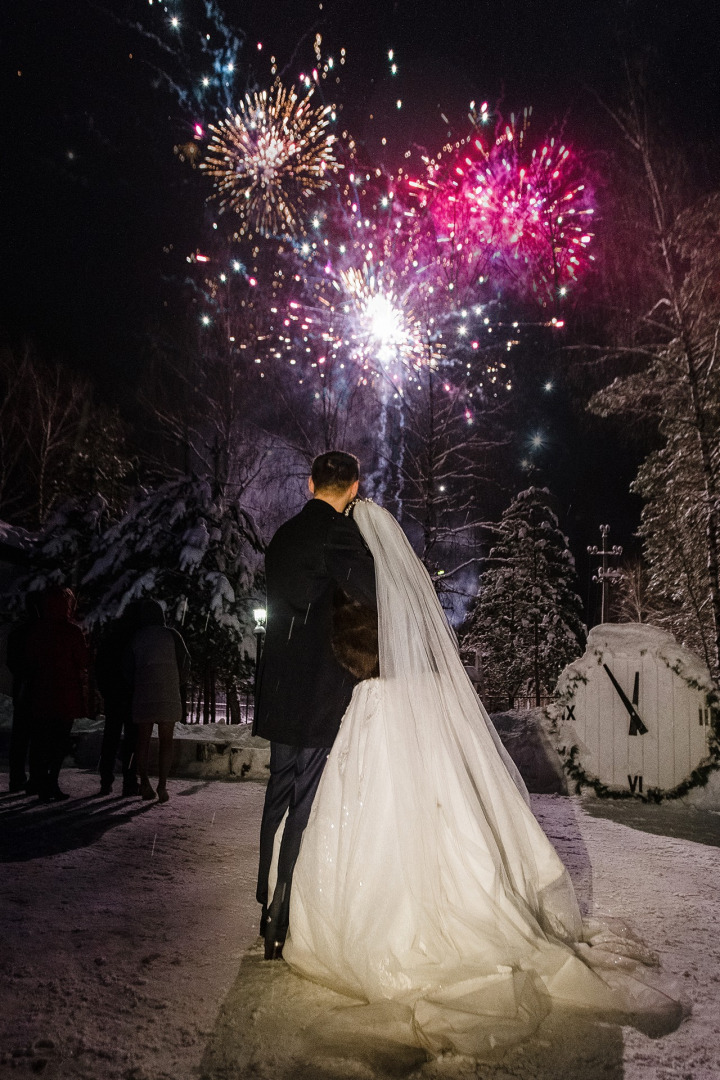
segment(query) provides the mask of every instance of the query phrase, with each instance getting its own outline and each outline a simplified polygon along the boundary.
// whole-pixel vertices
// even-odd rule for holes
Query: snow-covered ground
[[[40,1074],[53,1080],[236,1080],[253,1077],[277,1080],[386,1080],[482,1077],[486,1080],[718,1080],[720,1071],[720,814],[684,807],[617,804],[549,795],[533,797],[536,813],[570,870],[585,911],[626,918],[661,956],[664,972],[677,979],[693,1005],[693,1015],[671,1034],[655,1041],[633,1030],[551,1017],[533,1039],[491,1066],[452,1057],[428,1062],[422,1052],[397,1044],[392,1028],[372,1029],[372,1016],[344,998],[295,977],[283,963],[264,963],[257,945],[258,908],[254,901],[257,838],[264,788],[258,783],[170,780],[171,801],[163,806],[115,797],[97,798],[97,776],[67,768],[62,780],[73,799],[49,806],[3,793],[0,801],[0,1077]],[[0,793],[7,790],[7,774],[0,774]]]

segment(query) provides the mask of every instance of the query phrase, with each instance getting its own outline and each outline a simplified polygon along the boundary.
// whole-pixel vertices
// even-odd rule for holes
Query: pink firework
[[[557,302],[582,275],[593,257],[588,250],[593,238],[591,197],[575,155],[560,139],[552,137],[530,150],[526,115],[523,126],[512,123],[500,126],[490,141],[477,130],[450,155],[427,162],[427,178],[415,184],[420,202],[426,206],[434,221],[439,243],[444,244],[446,264],[469,285],[484,277],[511,285],[521,294],[534,295],[542,302]]]

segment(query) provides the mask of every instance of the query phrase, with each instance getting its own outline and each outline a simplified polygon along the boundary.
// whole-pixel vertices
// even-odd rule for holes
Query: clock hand
[[[646,734],[649,730],[643,722],[634,706],[627,696],[609,668],[607,664],[603,664],[603,668],[607,673],[612,683],[629,714],[631,719],[629,735]]]

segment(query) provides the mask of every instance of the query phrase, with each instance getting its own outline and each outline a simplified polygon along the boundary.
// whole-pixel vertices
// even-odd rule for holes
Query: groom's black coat
[[[267,594],[267,629],[258,678],[258,688],[253,733],[276,742],[303,747],[330,747],[333,742],[357,680],[337,662],[332,649],[333,607],[340,590],[376,608],[374,561],[355,522],[321,499],[310,499],[301,512],[279,528],[268,546],[265,563]]]

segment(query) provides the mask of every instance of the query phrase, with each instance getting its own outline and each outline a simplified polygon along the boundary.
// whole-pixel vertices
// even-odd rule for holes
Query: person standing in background
[[[9,792],[14,793],[24,791],[28,794],[38,794],[25,774],[31,735],[30,720],[27,705],[27,641],[28,635],[37,618],[37,610],[34,598],[28,597],[26,601],[26,617],[12,626],[8,635],[6,645],[6,664],[12,676],[12,697],[13,713],[9,753]]]
[[[105,719],[100,764],[101,795],[109,795],[112,791],[117,753],[122,741],[122,751],[121,755],[123,779],[122,794],[126,796],[138,795],[140,791],[137,774],[136,746],[137,738],[137,728],[132,719],[132,686],[123,669],[124,655],[136,631],[137,604],[130,603],[125,609],[122,615],[104,630],[95,657],[95,677],[98,688],[103,698]]]
[[[64,800],[70,796],[59,788],[59,774],[69,746],[69,738],[74,720],[87,714],[87,680],[89,652],[83,631],[73,618],[76,604],[74,593],[68,588],[52,585],[39,600],[39,617],[28,632],[26,642],[26,700],[31,731],[30,752],[30,784],[43,802]]]
[[[156,793],[149,780],[148,769],[150,746],[154,723],[158,724],[159,758],[157,795],[161,804],[168,801],[167,781],[172,761],[174,723],[183,721],[185,713],[185,686],[189,670],[189,655],[182,637],[176,630],[166,627],[164,611],[159,601],[148,598],[138,602],[136,629],[126,654],[125,672],[132,686],[132,719],[137,728],[137,765],[140,777],[140,794],[144,800],[154,799]]]

